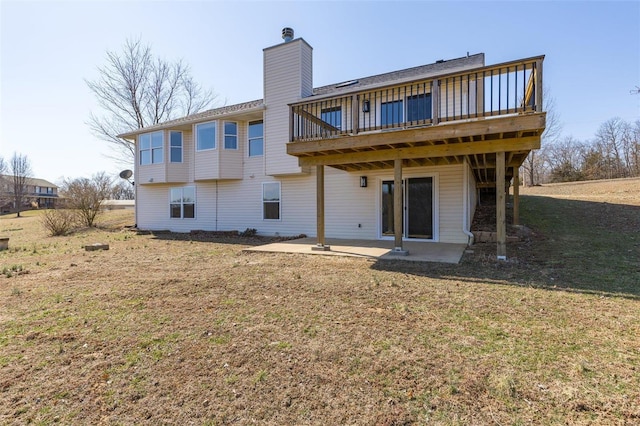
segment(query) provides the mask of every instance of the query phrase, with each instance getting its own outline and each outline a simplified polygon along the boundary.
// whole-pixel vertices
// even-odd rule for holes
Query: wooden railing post
[[[519,167],[513,167],[513,225],[519,225],[519,190],[520,182]]]
[[[433,81],[432,92],[432,121],[433,125],[437,125],[439,123],[440,103],[440,80],[438,79]]]
[[[355,94],[352,97],[352,133],[357,136],[359,129],[359,95]]]
[[[291,142],[295,141],[294,128],[294,112],[293,112],[295,107],[291,106],[289,112],[290,112],[289,125],[289,135],[290,133],[289,141]]]
[[[543,112],[543,61],[540,59],[536,61],[536,83],[535,81],[536,87],[536,109],[535,107],[536,112]]]
[[[506,260],[506,219],[505,168],[505,152],[498,152],[496,155],[496,216],[497,250],[497,260]]]

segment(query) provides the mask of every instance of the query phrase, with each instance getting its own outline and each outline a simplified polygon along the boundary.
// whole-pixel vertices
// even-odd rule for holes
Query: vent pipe
[[[294,35],[294,31],[292,28],[286,27],[282,29],[282,37],[285,43],[289,42],[293,39]]]

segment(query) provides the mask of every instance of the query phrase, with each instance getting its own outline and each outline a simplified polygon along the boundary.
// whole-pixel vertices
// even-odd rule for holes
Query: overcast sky
[[[157,55],[172,60],[181,58],[190,65],[195,79],[218,94],[219,106],[262,98],[262,49],[281,42],[281,28],[291,27],[314,48],[314,86],[319,86],[481,52],[485,52],[487,65],[544,54],[544,81],[555,101],[565,137],[571,135],[580,140],[590,140],[603,122],[616,116],[628,121],[640,120],[640,95],[630,95],[630,91],[640,85],[640,2],[540,2],[402,2],[328,1],[320,2],[108,1],[43,2],[0,0],[0,155],[7,159],[16,151],[30,158],[35,176],[59,183],[62,177],[90,176],[100,170],[116,175],[123,167],[108,158],[109,146],[92,136],[86,123],[91,112],[101,114],[84,80],[97,78],[97,67],[105,64],[106,50],[119,51],[127,38],[141,38]]]

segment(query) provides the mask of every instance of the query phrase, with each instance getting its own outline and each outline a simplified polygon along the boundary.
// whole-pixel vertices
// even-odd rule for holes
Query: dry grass
[[[521,194],[526,195],[539,195],[556,198],[608,203],[640,206],[640,178],[629,178],[625,179],[619,179],[552,184],[547,184],[540,186],[525,188],[521,189]]]
[[[0,276],[0,423],[7,424],[312,424],[632,424],[640,422],[640,300],[633,291],[584,291],[571,285],[543,258],[528,259],[550,240],[544,224],[532,230],[534,237],[510,246],[511,262],[495,263],[490,255],[493,246],[479,247],[459,265],[374,262],[364,259],[242,252],[242,248],[262,242],[258,239],[163,235],[139,235],[122,227],[133,222],[129,212],[112,212],[101,220],[102,229],[87,230],[65,237],[47,237],[34,212],[21,219],[0,217],[0,235],[11,236],[10,250],[0,253],[0,269],[17,270]],[[108,242],[110,251],[85,252],[82,245]],[[541,206],[552,197],[524,198],[523,206]]]

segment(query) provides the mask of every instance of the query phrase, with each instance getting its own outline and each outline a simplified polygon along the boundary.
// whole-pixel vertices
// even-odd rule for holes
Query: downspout
[[[473,245],[474,241],[474,235],[470,232],[469,215],[469,188],[468,163],[465,157],[463,164],[463,217],[462,230],[464,234],[468,236],[468,245]]]

